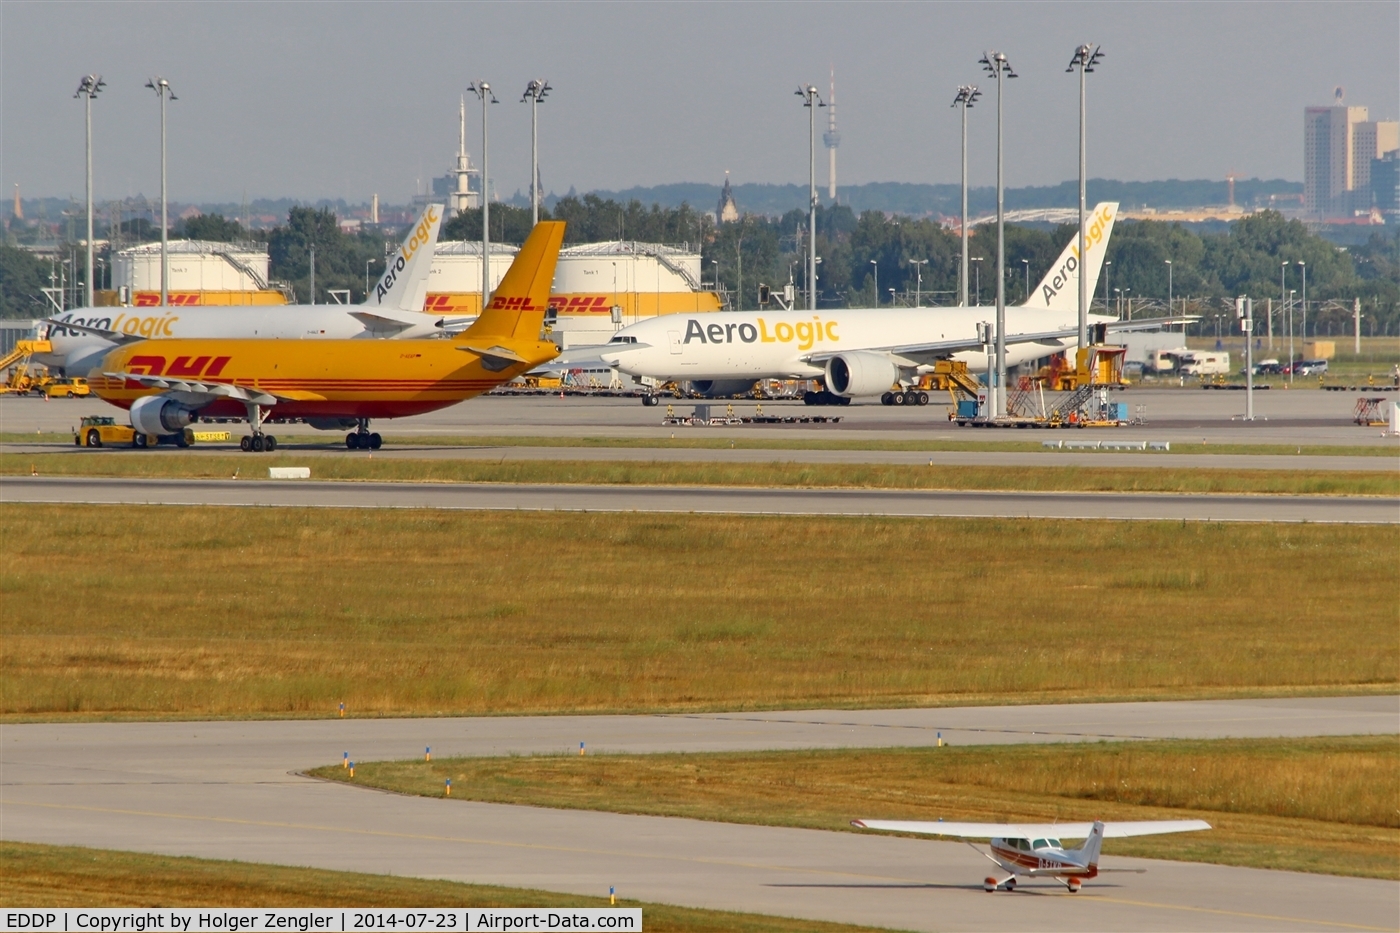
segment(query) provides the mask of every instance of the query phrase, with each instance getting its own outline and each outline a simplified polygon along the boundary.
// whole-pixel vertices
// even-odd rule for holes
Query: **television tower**
[[[470,190],[469,177],[478,172],[471,167],[466,148],[465,131],[465,102],[463,96],[459,102],[459,151],[456,158],[456,165],[452,173],[456,178],[455,190],[451,193],[451,207],[457,213],[478,207],[476,194]]]
[[[827,132],[822,136],[829,153],[828,194],[834,204],[837,196],[837,187],[836,152],[841,140],[841,136],[837,129],[834,75],[834,64],[831,69],[830,88],[827,107],[828,107],[829,125]]]

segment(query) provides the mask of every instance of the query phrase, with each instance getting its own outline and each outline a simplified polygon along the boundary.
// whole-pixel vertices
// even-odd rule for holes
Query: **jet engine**
[[[887,391],[898,381],[899,373],[898,367],[885,355],[868,352],[849,352],[831,357],[827,362],[825,380],[826,388],[835,395],[848,398],[853,397],[878,395]]]
[[[752,389],[756,380],[697,380],[690,383],[692,390],[705,398],[722,398],[746,394]]]
[[[159,396],[148,396],[135,400],[130,409],[130,418],[133,428],[143,434],[160,436],[180,433],[184,428],[193,422],[196,410],[173,399]]]

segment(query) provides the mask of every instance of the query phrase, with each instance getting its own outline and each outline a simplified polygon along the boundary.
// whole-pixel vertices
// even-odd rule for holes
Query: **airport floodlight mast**
[[[959,283],[959,307],[968,307],[968,267],[969,261],[967,221],[968,205],[967,110],[972,108],[981,94],[977,86],[965,85],[959,87],[952,106],[957,107],[961,105],[962,141],[961,216],[961,253]]]
[[[493,93],[489,84],[483,81],[475,81],[467,88],[478,97],[482,105],[482,128],[483,136],[481,181],[482,231],[482,282],[481,311],[484,312],[489,302],[490,288],[490,245],[489,222],[489,165],[487,105],[499,102]]]
[[[800,87],[794,94],[804,98],[804,107],[809,108],[809,223],[807,277],[807,298],[808,310],[816,311],[816,277],[815,246],[817,195],[815,184],[815,109],[827,106],[821,99],[815,86],[810,84]],[[875,298],[878,304],[878,292]]]
[[[173,93],[167,80],[161,77],[152,77],[145,86],[156,93],[160,99],[161,155],[161,307],[168,306],[169,263],[168,256],[167,172],[166,145],[166,102],[178,99]]]
[[[74,98],[85,98],[86,150],[86,262],[84,294],[84,307],[92,307],[94,302],[93,287],[94,254],[93,239],[93,190],[91,101],[106,84],[100,75],[91,74],[82,77]]]
[[[877,260],[873,259],[869,261],[873,268],[872,272],[874,288],[874,302],[877,308],[879,306],[880,300],[878,281],[878,264]]]
[[[1084,347],[1087,342],[1087,318],[1089,302],[1087,279],[1084,273],[1086,246],[1085,226],[1086,222],[1086,75],[1093,72],[1103,56],[1099,46],[1087,43],[1077,47],[1066,72],[1072,72],[1078,68],[1080,78],[1079,117],[1079,249],[1077,262],[1079,266],[1078,313],[1078,347]],[[1170,316],[1170,304],[1167,312]]]
[[[537,105],[545,100],[552,88],[547,80],[531,79],[520,101],[531,103],[532,129],[532,173],[530,185],[532,212],[532,227],[539,222],[540,199],[537,118]]]
[[[1005,288],[1006,280],[1004,238],[1004,145],[1003,124],[1004,108],[1003,79],[1018,77],[1003,52],[987,51],[979,62],[997,81],[997,251],[996,352],[996,385],[989,388],[996,400],[994,411],[997,418],[1006,417],[1005,395],[1006,367],[1005,322]]]
[[[929,263],[929,259],[922,259],[920,260],[912,259],[908,262],[915,266],[916,274],[916,308],[921,307],[921,301],[922,265]]]
[[[1305,343],[1304,349],[1306,350],[1308,301],[1307,296],[1307,288],[1306,265],[1305,261],[1298,261],[1296,264],[1300,267],[1302,280],[1301,285],[1301,335]]]

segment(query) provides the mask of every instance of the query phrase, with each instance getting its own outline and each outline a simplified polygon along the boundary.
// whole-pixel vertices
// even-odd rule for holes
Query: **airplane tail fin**
[[[1096,869],[1099,858],[1105,830],[1104,824],[1100,821],[1095,821],[1089,835],[1078,851],[1081,861],[1087,868]]]
[[[364,307],[403,311],[422,312],[426,297],[429,275],[443,213],[443,205],[429,204],[406,236],[398,251],[386,261],[387,267],[374,289],[366,298]]]
[[[471,326],[465,329],[456,339],[503,338],[538,339],[548,305],[559,252],[564,237],[565,223],[561,221],[541,221],[534,228],[517,254],[487,306]]]
[[[1102,269],[1108,243],[1119,206],[1117,202],[1100,202],[1087,214],[1085,233],[1087,262],[1081,263],[1078,256],[1079,245],[1076,233],[1027,301],[1027,307],[1058,311],[1077,311],[1080,269],[1087,275],[1088,294],[1092,299]]]

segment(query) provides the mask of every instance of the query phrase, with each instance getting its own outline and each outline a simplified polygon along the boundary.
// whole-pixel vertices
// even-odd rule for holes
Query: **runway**
[[[586,740],[592,752],[932,744],[938,730],[955,743],[1305,734],[1394,733],[1400,720],[1400,697],[1380,697],[871,711],[810,711],[745,714],[286,722],[19,724],[4,727],[2,827],[4,838],[440,878],[599,895],[613,884],[625,898],[917,929],[1172,930],[1394,929],[1400,886],[1390,882],[1125,858],[1105,855],[1105,867],[1146,867],[1148,874],[1102,878],[1072,897],[1051,882],[1023,884],[1017,894],[988,896],[979,887],[985,864],[960,843],[401,797],[302,778],[291,772],[339,760],[344,750],[363,760],[415,756],[428,744],[440,755],[569,750]]]
[[[1124,493],[1039,493],[1017,492],[548,485],[82,478],[18,476],[0,482],[0,502],[382,508],[418,508],[480,510],[639,512],[713,514],[1096,519],[1400,524],[1400,500],[1390,497],[1349,497]]]

